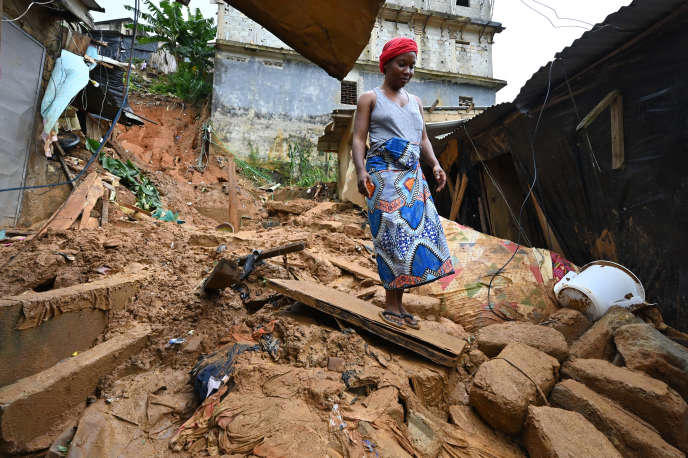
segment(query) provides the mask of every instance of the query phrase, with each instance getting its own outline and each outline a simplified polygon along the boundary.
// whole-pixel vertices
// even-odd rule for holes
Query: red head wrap
[[[399,37],[387,42],[384,46],[381,54],[379,60],[380,71],[384,73],[384,65],[390,60],[397,56],[410,52],[418,53],[418,47],[415,41],[409,38]]]

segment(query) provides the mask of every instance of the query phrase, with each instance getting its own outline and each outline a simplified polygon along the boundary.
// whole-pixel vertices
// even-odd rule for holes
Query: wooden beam
[[[354,275],[354,277],[365,280],[371,280],[380,285],[380,279],[378,273],[370,269],[363,267],[359,265],[337,257],[332,256],[328,256],[327,259],[334,265]]]
[[[617,90],[613,90],[602,99],[579,123],[576,128],[576,131],[580,131],[580,130],[589,126],[599,115],[603,110],[609,106],[620,96],[620,92]]]
[[[101,214],[100,221],[100,226],[103,226],[109,222],[109,201],[110,193],[109,189],[105,189],[102,198]]]
[[[229,197],[228,202],[228,222],[233,226],[234,232],[238,232],[240,229],[239,202],[237,181],[236,176],[236,168],[234,159],[232,155],[227,157],[227,164]]]
[[[535,195],[531,191],[531,196],[536,212],[539,224],[543,233],[544,237],[549,249],[554,251],[561,255],[564,255],[564,252],[554,232],[551,228],[543,211]]]
[[[91,217],[90,214],[98,200],[103,196],[104,189],[99,178],[89,190],[86,197],[82,212],[81,220],[79,226],[79,230],[90,228],[97,227],[98,223],[96,219]]]
[[[455,366],[466,347],[466,342],[453,336],[434,331],[424,329],[416,330],[409,328],[401,329],[391,326],[380,318],[379,314],[382,309],[370,303],[329,287],[317,283],[305,281],[266,279],[271,288],[308,306],[327,314],[373,333],[380,337],[423,356],[440,365],[451,367]]]
[[[337,194],[339,199],[342,200],[342,196],[347,174],[347,171],[349,163],[352,159],[351,154],[351,148],[350,144],[352,140],[354,128],[355,112],[354,112],[349,121],[346,130],[340,140],[337,152],[338,156]]]
[[[82,212],[86,198],[90,190],[100,179],[97,172],[92,172],[81,180],[80,184],[75,188],[65,201],[53,214],[35,236],[38,237],[50,228],[54,230],[64,230],[69,228]]]
[[[450,213],[450,220],[455,222],[460,210],[467,186],[468,182],[468,178],[466,173],[461,174],[461,175],[461,181],[459,186],[458,179],[459,181],[459,177],[457,174],[457,183],[455,187],[456,193],[452,201],[452,205]]]
[[[612,147],[612,156],[611,165],[614,170],[621,168],[623,166],[625,158],[624,145],[624,134],[623,111],[623,97],[619,94],[612,104],[611,107],[611,125]]]

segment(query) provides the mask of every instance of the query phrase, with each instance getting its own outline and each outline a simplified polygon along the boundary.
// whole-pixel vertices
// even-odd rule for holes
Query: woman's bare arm
[[[358,178],[358,188],[360,193],[367,196],[368,194],[367,188],[370,181],[370,177],[365,169],[365,154],[366,140],[368,136],[371,113],[377,98],[372,90],[361,95],[358,101],[354,122],[354,129],[352,141],[352,155]]]

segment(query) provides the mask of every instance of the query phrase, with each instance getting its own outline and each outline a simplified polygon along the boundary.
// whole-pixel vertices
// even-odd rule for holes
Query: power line
[[[550,6],[543,2],[541,2],[537,0],[530,0],[552,11],[557,19],[560,20],[567,20],[582,23],[588,25],[588,26],[593,28],[594,24],[581,20],[573,18],[564,17],[560,17],[556,9]]]
[[[527,3],[523,0],[520,0],[521,3],[539,15],[543,17],[555,28],[580,28],[586,30],[590,28],[578,25],[557,25],[546,15],[537,9]]]
[[[40,2],[31,2],[25,11],[17,17],[13,19],[2,19],[1,23],[2,22],[13,22],[18,20],[25,16],[29,11],[34,4],[39,5],[46,5],[54,2],[54,0],[48,0],[50,1]]]

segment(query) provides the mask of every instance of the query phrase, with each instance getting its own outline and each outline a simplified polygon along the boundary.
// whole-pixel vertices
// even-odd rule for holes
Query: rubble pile
[[[102,365],[88,364],[90,380],[69,385],[71,403],[51,403],[39,384],[29,384],[35,392],[35,414],[56,420],[37,422],[29,441],[15,431],[22,423],[9,409],[18,406],[14,384],[0,388],[0,450],[21,454],[61,447],[68,456],[151,456],[178,455],[381,457],[426,456],[458,457],[585,456],[684,456],[688,451],[688,349],[682,344],[687,336],[665,325],[656,307],[629,308],[613,307],[594,323],[580,311],[558,307],[549,291],[556,280],[546,250],[525,249],[447,221],[449,243],[471,260],[438,292],[428,287],[404,295],[404,306],[419,317],[422,330],[461,341],[464,349],[451,365],[440,365],[389,340],[387,336],[278,293],[267,279],[313,282],[379,306],[385,303],[364,214],[352,204],[306,199],[278,200],[272,189],[261,189],[240,177],[238,190],[226,190],[220,160],[204,175],[189,165],[194,157],[186,153],[171,161],[163,155],[145,153],[157,140],[151,136],[147,147],[130,147],[134,158],[149,158],[140,167],[154,179],[166,206],[178,210],[183,224],[127,213],[112,205],[108,222],[99,227],[48,231],[30,239],[13,238],[2,245],[3,258],[0,311],[11,310],[41,339],[65,347],[52,349],[61,380],[83,380],[61,369],[67,361],[76,375],[82,366],[80,358],[97,350]],[[202,285],[217,263],[301,241],[307,248],[258,262],[243,280],[211,294]],[[482,266],[515,250],[519,252],[508,280],[495,282],[498,313],[481,307],[489,279]],[[72,313],[103,328],[78,349],[68,339],[50,340]],[[233,232],[218,230],[213,214],[233,191],[239,193],[241,229]],[[137,288],[119,289],[104,280],[135,275]],[[118,204],[135,205],[131,193],[115,183]],[[146,326],[131,345],[125,337],[139,326]],[[154,107],[144,113],[151,117],[164,110]],[[203,207],[205,195],[211,196],[212,207]],[[65,411],[49,417],[55,404]],[[122,144],[138,141],[125,133]]]

